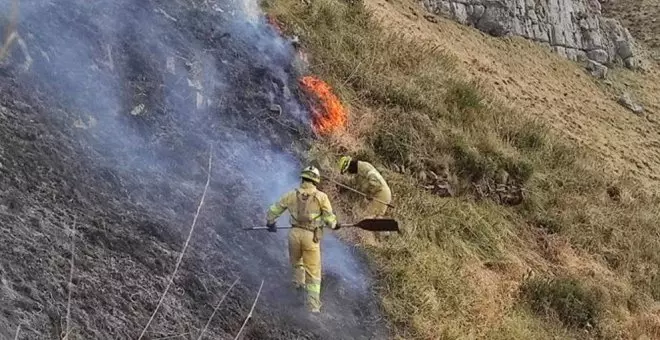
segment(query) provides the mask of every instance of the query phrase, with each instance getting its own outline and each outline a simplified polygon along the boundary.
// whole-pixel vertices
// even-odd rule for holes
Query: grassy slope
[[[426,339],[453,338],[524,339],[613,337],[660,336],[660,321],[658,316],[660,248],[658,198],[654,193],[658,183],[651,170],[630,160],[658,163],[655,150],[639,149],[659,132],[652,119],[636,119],[611,101],[619,86],[627,86],[653,110],[659,108],[653,97],[655,72],[643,76],[617,71],[612,88],[588,78],[576,65],[560,59],[527,42],[496,40],[443,20],[434,26],[395,2],[367,2],[375,14],[367,14],[362,5],[350,5],[334,0],[317,0],[308,5],[296,0],[267,1],[266,9],[285,24],[285,31],[300,35],[311,56],[311,71],[331,83],[350,107],[351,123],[346,132],[322,140],[311,154],[328,172],[338,155],[347,152],[378,163],[393,189],[397,208],[390,213],[403,224],[406,234],[383,246],[371,246],[366,238],[359,237],[379,265],[383,306],[391,318],[398,337]],[[500,206],[490,199],[476,200],[473,183],[495,185],[504,173],[527,190],[524,204],[514,207]],[[458,195],[454,198],[441,198],[421,190],[417,173],[440,170],[448,168]],[[332,188],[327,188],[345,213],[353,213],[354,199],[341,201]],[[621,192],[618,200],[611,199],[607,190]],[[404,173],[393,172],[394,166],[407,168]],[[616,79],[624,79],[629,85],[621,85]]]

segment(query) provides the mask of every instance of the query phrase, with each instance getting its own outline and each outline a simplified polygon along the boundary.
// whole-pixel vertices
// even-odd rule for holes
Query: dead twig
[[[17,327],[15,334],[14,340],[18,340],[18,339],[20,332],[21,328],[21,324],[20,323]]]
[[[264,280],[262,280],[261,284],[256,297],[252,306],[249,313],[244,321],[244,322],[238,333],[234,339],[235,340],[239,339],[239,337],[244,329],[247,323],[251,318],[259,297],[264,283]]]
[[[65,333],[62,340],[67,340],[69,335],[71,331],[70,324],[71,309],[72,291],[73,291],[72,286],[73,286],[72,282],[75,266],[74,258],[75,252],[75,243],[76,221],[74,216],[73,225],[71,231],[71,259],[70,272],[67,289],[68,289],[68,296],[67,305],[66,320]]]
[[[139,336],[138,340],[142,339],[142,338],[148,329],[156,314],[163,302],[165,297],[171,286],[173,282],[175,276],[179,268],[186,251],[189,244],[199,215],[205,199],[210,182],[211,177],[212,157],[212,152],[210,149],[209,153],[208,168],[207,179],[204,190],[190,229],[186,240],[178,259],[173,272],[169,279],[167,286],[163,292],[159,301],[147,324]]]
[[[217,311],[222,303],[239,280],[239,278],[237,278],[229,288],[220,300],[214,309],[214,310],[208,320],[202,331],[197,339],[201,340],[207,329]]]

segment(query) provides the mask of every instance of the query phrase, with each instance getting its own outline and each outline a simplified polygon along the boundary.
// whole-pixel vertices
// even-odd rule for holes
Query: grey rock
[[[587,52],[587,55],[588,59],[595,61],[599,63],[604,64],[608,62],[609,60],[609,56],[607,52],[605,50],[601,49],[598,49]]]
[[[473,17],[474,15],[474,6],[470,5],[466,5],[466,11],[467,17]]]
[[[485,6],[481,5],[474,5],[473,7],[472,18],[473,16],[474,20],[478,20],[482,17],[485,12]]]
[[[591,74],[593,76],[600,79],[605,79],[607,76],[608,70],[607,66],[592,60],[588,60],[586,68]]]
[[[629,41],[623,40],[617,40],[616,43],[617,52],[620,57],[625,60],[626,59],[633,57],[633,54],[631,45]]]
[[[568,56],[567,51],[566,53],[566,48],[561,46],[553,46],[552,49],[555,53],[565,58],[569,57]]]
[[[484,32],[494,36],[519,36],[542,43],[546,42],[550,44],[554,51],[572,60],[584,59],[585,53],[588,58],[603,64],[617,63],[622,65],[626,59],[635,56],[634,40],[628,31],[616,20],[602,17],[599,0],[421,0],[426,8],[433,13],[449,17],[463,24],[471,25]]]
[[[464,3],[454,2],[456,3],[452,3],[452,10],[454,19],[460,23],[465,25],[468,24],[468,14],[467,7]]]
[[[581,50],[576,50],[577,55],[576,60],[579,62],[585,62],[590,59],[587,57],[587,53]]]
[[[571,60],[578,61],[583,61],[589,59],[584,51],[578,49],[572,48],[567,48],[566,51],[566,57]]]
[[[638,60],[634,57],[630,57],[626,59],[625,58],[624,63],[625,67],[632,70],[635,70],[639,68],[639,64]]]
[[[632,111],[633,113],[637,114],[641,114],[644,112],[644,108],[640,105],[633,101],[632,97],[629,92],[624,92],[618,100],[617,102],[621,105]]]
[[[486,7],[484,14],[481,17],[476,24],[476,27],[480,30],[494,36],[504,36],[510,33],[512,22],[508,20],[509,15],[507,8],[498,6],[493,7]]]

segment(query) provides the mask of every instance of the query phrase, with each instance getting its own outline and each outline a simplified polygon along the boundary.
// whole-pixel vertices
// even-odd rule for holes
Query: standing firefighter
[[[347,173],[356,175],[355,178],[356,189],[366,194],[368,202],[365,208],[365,214],[364,218],[370,219],[375,218],[382,218],[385,214],[387,210],[387,204],[391,204],[391,192],[389,187],[383,177],[372,164],[362,161],[354,160],[349,156],[342,156],[339,161],[338,166],[341,174]],[[380,240],[380,233],[375,233],[374,236]],[[387,231],[385,235],[391,235]]]
[[[316,313],[320,312],[321,303],[320,299],[321,281],[321,263],[320,242],[322,235],[323,227],[327,226],[335,230],[339,228],[329,200],[326,194],[320,191],[316,187],[320,181],[320,174],[318,169],[310,166],[304,169],[301,174],[302,183],[299,188],[284,194],[278,201],[269,208],[267,216],[267,226],[269,232],[277,232],[275,221],[287,208],[291,216],[291,222],[292,228],[289,233],[289,257],[294,270],[293,277],[294,287],[300,291],[306,289],[306,304],[310,312]]]

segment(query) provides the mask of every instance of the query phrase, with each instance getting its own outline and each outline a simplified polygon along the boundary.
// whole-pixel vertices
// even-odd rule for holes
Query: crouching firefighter
[[[304,169],[300,176],[302,180],[300,187],[283,195],[278,202],[270,206],[267,215],[267,226],[269,232],[277,232],[275,220],[287,210],[290,214],[292,227],[289,232],[288,239],[290,261],[293,268],[293,284],[298,291],[306,290],[306,305],[309,311],[313,313],[320,312],[321,303],[320,299],[321,283],[321,255],[320,244],[324,226],[335,230],[340,228],[337,222],[327,195],[316,188],[320,181],[320,174],[317,168],[311,166]]]
[[[392,194],[390,188],[385,180],[378,170],[371,164],[367,162],[356,160],[349,156],[342,156],[337,164],[341,174],[350,174],[355,175],[355,184],[358,190],[367,195],[367,203],[364,209],[363,218],[372,219],[383,218],[392,199]],[[384,232],[382,233],[374,233],[375,239],[382,240],[384,235],[391,236],[390,232]]]

